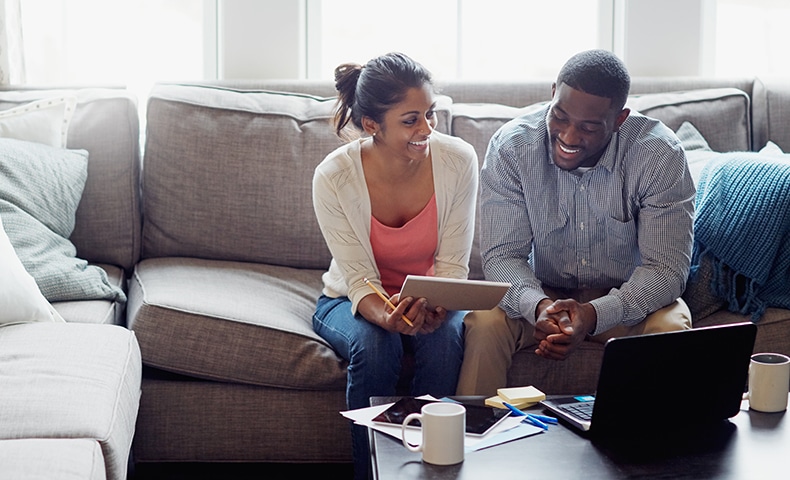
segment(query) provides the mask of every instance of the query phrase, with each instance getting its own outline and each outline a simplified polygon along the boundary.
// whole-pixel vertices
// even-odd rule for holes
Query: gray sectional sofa
[[[0,137],[12,136],[27,128],[39,134],[49,127],[64,129],[68,149],[88,151],[87,176],[67,176],[77,168],[58,156],[59,149],[47,146],[54,164],[36,163],[40,181],[25,183],[14,167],[14,153],[4,138],[0,148],[0,176],[15,180],[18,187],[29,189],[18,196],[0,188],[0,215],[18,255],[66,323],[25,323],[0,326],[0,477],[12,479],[101,479],[120,480],[126,478],[141,392],[142,365],[137,338],[125,325],[124,294],[127,276],[139,257],[140,210],[139,205],[140,128],[136,98],[124,90],[102,88],[0,91],[0,124],[7,128]],[[72,223],[73,229],[67,240],[41,222],[44,212],[30,205],[30,198],[42,198],[53,217],[58,214]],[[57,113],[41,104],[32,111],[21,111],[38,100],[63,97],[73,97],[76,106]],[[30,157],[27,161],[41,161],[45,159]],[[65,198],[70,191],[75,201]]]
[[[351,458],[347,422],[338,412],[344,408],[345,365],[311,329],[311,316],[329,258],[310,204],[312,171],[317,163],[340,143],[330,125],[334,91],[331,82],[216,83],[212,85],[162,84],[155,87],[149,97],[142,185],[143,212],[141,256],[129,284],[128,326],[137,333],[146,370],[134,449],[136,461],[344,462]],[[756,80],[635,79],[631,106],[666,121],[673,129],[690,120],[715,151],[758,150],[769,138],[790,152],[790,130],[778,121],[777,112],[790,111],[790,89]],[[443,95],[438,104],[438,130],[465,138],[476,147],[481,163],[490,134],[524,107],[550,99],[550,80],[514,84],[453,83],[439,86]],[[508,379],[512,385],[534,384],[549,394],[594,389],[601,352],[600,345],[590,344],[562,364],[543,360],[528,352],[519,352]],[[790,311],[772,308],[761,321],[757,349],[790,352]],[[696,321],[697,325],[739,321],[746,317],[723,310]],[[472,256],[472,277],[482,277],[477,246]],[[756,111],[756,105],[771,102],[770,112]],[[701,302],[708,311],[722,307]]]
[[[105,110],[100,116],[90,102],[80,102],[70,136],[109,154],[90,161],[88,183],[77,214],[77,226],[71,238],[79,256],[101,266],[125,293],[127,300],[55,303],[72,323],[85,316],[128,327],[139,344],[142,361],[142,391],[132,447],[134,462],[351,462],[349,423],[338,413],[345,408],[345,364],[311,329],[311,317],[330,258],[310,205],[313,168],[340,143],[331,126],[334,90],[331,82],[273,81],[156,85],[150,93],[142,119],[142,155],[137,157],[136,119],[126,92],[113,93],[126,108]],[[690,121],[714,152],[758,151],[769,141],[790,153],[790,81],[761,79],[634,78],[630,107],[665,121],[673,130]],[[484,83],[462,82],[439,84],[438,129],[473,143],[481,164],[488,139],[498,127],[530,105],[550,100],[550,79],[517,83]],[[508,378],[511,385],[534,385],[547,393],[585,392],[595,388],[602,347],[591,342],[565,362],[546,361],[528,352],[518,352]],[[790,310],[770,307],[759,323],[756,350],[790,353]],[[743,321],[750,317],[731,312],[699,282],[689,285],[687,297],[693,305],[696,326]],[[471,263],[471,277],[483,278],[476,241]],[[124,131],[123,139],[110,136],[107,130]]]

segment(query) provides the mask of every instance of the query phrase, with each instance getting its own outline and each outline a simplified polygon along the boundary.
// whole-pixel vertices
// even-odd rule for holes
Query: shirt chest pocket
[[[606,233],[606,237],[605,241],[608,259],[623,265],[637,265],[639,262],[639,256],[637,238],[636,222],[632,219],[624,222],[610,217],[605,218]]]

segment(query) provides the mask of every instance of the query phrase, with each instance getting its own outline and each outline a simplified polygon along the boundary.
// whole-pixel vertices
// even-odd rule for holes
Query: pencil
[[[366,278],[364,278],[364,283],[368,285],[394,312],[396,308],[386,296],[374,285]],[[407,323],[408,325],[413,327],[413,323],[411,322],[409,318],[404,315],[401,315],[403,321]]]

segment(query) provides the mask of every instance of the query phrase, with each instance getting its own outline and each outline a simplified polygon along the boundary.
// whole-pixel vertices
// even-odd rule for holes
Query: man
[[[457,393],[491,395],[504,385],[514,352],[531,347],[541,358],[565,360],[586,338],[603,344],[608,338],[691,328],[691,313],[681,299],[690,267],[695,190],[679,140],[666,125],[625,108],[631,79],[622,61],[605,50],[589,50],[573,56],[563,67],[552,87],[552,99],[545,109],[515,119],[502,126],[491,139],[481,174],[481,249],[486,279],[513,283],[499,307],[487,312],[471,312],[466,318],[466,348]]]

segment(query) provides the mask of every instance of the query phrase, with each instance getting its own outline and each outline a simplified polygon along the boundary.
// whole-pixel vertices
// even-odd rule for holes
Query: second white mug
[[[790,387],[790,358],[784,355],[776,353],[760,353],[752,355],[749,370],[748,391],[747,396],[751,409],[762,412],[780,412],[786,410],[788,401],[788,391]]]
[[[402,425],[402,440],[405,447],[411,451],[416,452],[421,451],[423,461],[437,465],[452,465],[461,463],[464,459],[465,418],[466,410],[463,405],[450,402],[437,402],[424,405],[421,409],[421,413],[414,413],[407,416]],[[410,444],[405,438],[404,431],[413,420],[420,420],[422,431],[422,443],[417,445]]]

